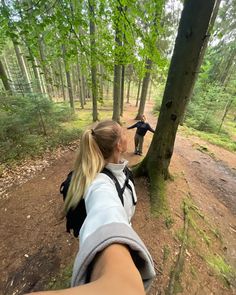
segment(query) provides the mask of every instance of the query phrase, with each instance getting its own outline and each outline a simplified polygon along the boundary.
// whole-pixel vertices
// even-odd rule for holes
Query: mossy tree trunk
[[[169,177],[169,166],[173,152],[176,135],[181,116],[184,111],[195,80],[196,70],[198,68],[199,60],[208,29],[215,2],[215,0],[202,0],[196,1],[194,0],[184,1],[184,8],[182,13],[174,50],[169,70],[162,103],[157,125],[150,147],[146,156],[140,165],[134,171],[136,176],[147,175],[150,179],[151,196],[154,201],[154,206],[158,205],[158,192],[162,190],[164,181]]]

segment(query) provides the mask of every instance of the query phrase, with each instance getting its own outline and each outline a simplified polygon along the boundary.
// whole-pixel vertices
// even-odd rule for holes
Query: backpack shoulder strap
[[[109,169],[105,168],[102,168],[104,169],[100,172],[105,174],[112,179],[116,187],[116,189],[122,204],[124,207],[124,202],[123,193],[124,189],[122,189],[117,179]]]

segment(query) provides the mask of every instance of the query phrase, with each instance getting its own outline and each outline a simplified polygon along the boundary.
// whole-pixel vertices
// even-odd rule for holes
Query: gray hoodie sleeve
[[[110,223],[112,224],[107,224],[101,227],[95,232],[86,239],[79,251],[75,260],[73,271],[72,282],[72,286],[82,285],[83,284],[88,283],[87,279],[89,267],[96,255],[98,253],[110,245],[116,243],[124,244],[128,246],[130,250],[131,255],[136,266],[140,273],[146,292],[148,291],[155,276],[154,264],[150,254],[142,241],[137,234],[131,227],[124,224],[118,223]]]
[[[145,289],[148,290],[155,275],[154,265],[150,254],[142,241],[129,223],[127,216],[118,196],[113,184],[98,180],[89,189],[85,198],[87,214],[86,219],[80,231],[80,248],[75,260],[71,285],[74,286],[80,285],[88,283],[89,269],[96,255],[101,251],[110,245],[116,243],[124,244],[128,246],[134,262],[141,275]]]

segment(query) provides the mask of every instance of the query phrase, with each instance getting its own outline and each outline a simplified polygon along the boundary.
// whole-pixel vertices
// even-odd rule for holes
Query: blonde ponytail
[[[83,196],[85,191],[91,183],[95,178],[98,173],[102,170],[105,164],[105,160],[109,158],[112,154],[115,146],[119,139],[121,134],[120,127],[116,122],[110,120],[108,121],[103,121],[98,123],[90,129],[85,130],[82,135],[80,143],[80,147],[77,156],[75,164],[72,178],[68,192],[65,201],[65,206],[64,208],[66,213],[70,208],[75,208],[78,203]]]

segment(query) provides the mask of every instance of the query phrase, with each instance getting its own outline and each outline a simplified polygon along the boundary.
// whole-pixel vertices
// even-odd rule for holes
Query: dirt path
[[[236,164],[236,155],[194,137],[185,137],[178,134],[171,166],[171,171],[175,181],[169,182],[167,188],[167,195],[169,206],[169,215],[158,219],[150,216],[146,180],[141,177],[136,183],[139,200],[133,224],[137,231],[144,240],[153,255],[158,276],[149,295],[163,294],[167,288],[170,276],[170,271],[174,264],[179,251],[180,241],[177,236],[183,225],[183,216],[182,203],[184,198],[189,197],[204,217],[200,219],[194,218],[201,228],[202,236],[196,236],[192,233],[193,246],[189,243],[184,270],[181,279],[182,294],[234,294],[233,286],[227,288],[224,283],[209,267],[204,260],[205,254],[211,253],[217,257],[218,253],[225,257],[230,264],[236,266],[236,220],[235,216],[236,210],[235,198],[236,186],[235,174]],[[64,221],[59,220],[62,201],[57,188],[73,165],[74,151],[68,151],[48,167],[44,169],[23,185],[12,187],[8,193],[8,198],[0,199],[0,233],[1,237],[0,252],[0,258],[2,262],[0,268],[0,294],[14,295],[23,294],[29,291],[47,288],[49,282],[53,282],[55,276],[72,263],[78,247],[78,241],[66,233]],[[125,156],[131,165],[140,161],[141,157],[133,154],[133,140],[134,130],[128,130],[128,151]],[[208,245],[200,243],[208,232],[213,227],[219,230],[221,238],[210,237],[212,244]],[[127,126],[136,121],[131,119],[136,110],[135,106],[129,105],[123,119]],[[151,113],[152,103],[148,103],[146,110],[147,118],[154,128],[157,120]],[[144,151],[146,152],[151,141],[152,134],[148,133],[145,138]],[[233,278],[228,284],[234,284]]]

